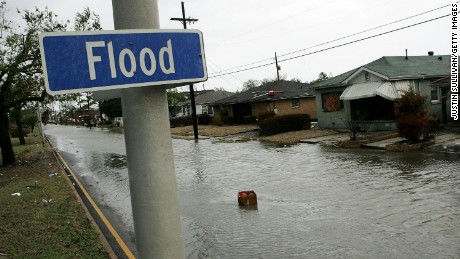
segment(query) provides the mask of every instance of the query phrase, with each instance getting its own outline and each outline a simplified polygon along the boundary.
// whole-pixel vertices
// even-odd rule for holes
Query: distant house
[[[441,122],[447,122],[450,116],[447,104],[449,104],[450,57],[446,55],[436,56],[431,52],[426,56],[385,56],[370,63],[319,83],[315,86],[316,100],[316,105],[318,113],[318,126],[324,128],[347,128],[347,118],[362,122],[362,127],[370,131],[379,130],[392,130],[396,129],[394,106],[395,101],[400,98],[402,93],[410,88],[424,96],[428,96],[426,104],[429,111]]]
[[[73,117],[74,121],[78,124],[82,124],[95,123],[100,120],[99,109],[95,110],[96,109],[81,109],[81,110],[74,112],[74,116]]]
[[[207,90],[205,91],[199,91],[195,93],[195,101],[196,111],[197,115],[206,114],[214,116],[214,112],[213,108],[210,104],[221,99],[226,98],[234,94],[235,93],[224,91]],[[191,100],[188,94],[188,100],[184,101],[181,105],[179,116],[190,116],[192,113],[191,104]]]
[[[279,115],[296,114],[305,113],[310,115],[312,119],[316,119],[316,111],[314,90],[309,84],[290,81],[281,80],[267,83],[244,92],[238,93],[232,96],[212,103],[216,114],[214,118],[222,120],[226,117],[233,117],[234,123],[243,123],[246,116],[257,116],[261,113],[272,111]]]

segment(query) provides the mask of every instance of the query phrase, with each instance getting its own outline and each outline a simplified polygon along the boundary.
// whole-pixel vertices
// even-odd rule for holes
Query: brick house
[[[278,115],[297,114],[309,114],[314,121],[316,118],[316,107],[314,90],[309,84],[291,81],[280,80],[278,81],[270,82],[244,92],[238,93],[232,96],[217,101],[212,104],[214,108],[216,120],[222,120],[226,117],[232,117],[235,123],[243,123],[246,116],[253,116],[258,117],[259,114],[267,112],[274,112]]]

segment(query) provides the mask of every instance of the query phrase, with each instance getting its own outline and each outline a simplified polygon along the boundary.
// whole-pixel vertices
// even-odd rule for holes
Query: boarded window
[[[321,95],[322,99],[322,110],[328,112],[337,111],[343,108],[343,102],[344,101],[340,100],[340,95],[343,93],[341,92],[334,92],[330,93],[324,93]]]

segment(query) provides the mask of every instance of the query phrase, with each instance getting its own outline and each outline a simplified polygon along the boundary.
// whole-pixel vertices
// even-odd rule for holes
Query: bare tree
[[[367,130],[367,125],[366,121],[362,120],[359,115],[360,114],[356,114],[356,116],[352,116],[352,114],[347,112],[344,119],[346,127],[349,132],[350,141],[351,140],[356,140],[358,137],[359,133]]]
[[[57,15],[47,9],[41,11],[37,8],[33,11],[28,11],[20,12],[26,23],[23,32],[18,32],[20,28],[6,27],[2,27],[3,30],[8,30],[8,36],[0,41],[0,145],[2,153],[2,166],[6,166],[15,163],[15,157],[9,133],[9,114],[14,109],[19,117],[21,116],[20,110],[29,102],[42,102],[49,98],[44,88],[38,38],[38,34],[42,32],[62,31],[66,31],[67,23],[62,23],[57,21]],[[76,20],[90,24],[94,23],[96,25],[87,25],[80,27],[84,29],[93,28],[101,28],[98,24],[98,18],[86,8],[81,16],[77,16]],[[5,22],[2,25],[11,23]],[[1,33],[5,35],[5,31]]]

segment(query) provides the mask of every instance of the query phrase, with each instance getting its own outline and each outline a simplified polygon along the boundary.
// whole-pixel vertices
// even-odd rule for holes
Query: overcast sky
[[[277,53],[281,68],[280,73],[288,79],[296,78],[306,82],[316,79],[321,71],[335,76],[384,56],[403,56],[407,48],[409,55],[427,55],[427,51],[434,51],[435,55],[450,54],[450,16],[355,43],[312,54],[310,53],[433,19],[450,13],[452,1],[436,0],[302,0],[185,0],[186,16],[200,20],[196,23],[187,27],[203,31],[208,72],[210,78],[206,82],[195,85],[198,90],[220,88],[232,91],[240,90],[244,82],[250,79],[276,78],[276,66],[272,65],[233,74],[221,75],[227,73],[273,62],[275,53]],[[73,1],[53,0],[5,0],[8,12],[5,18],[21,20],[15,9],[31,10],[35,7],[42,9],[46,7],[57,14],[60,21],[73,20],[75,13],[87,6],[99,15],[104,30],[113,30],[112,0],[77,0]],[[182,29],[182,23],[175,21],[170,21],[170,17],[182,17],[180,0],[158,0],[161,29]],[[282,61],[288,58],[294,58],[287,61]],[[383,27],[375,28],[390,23]]]

